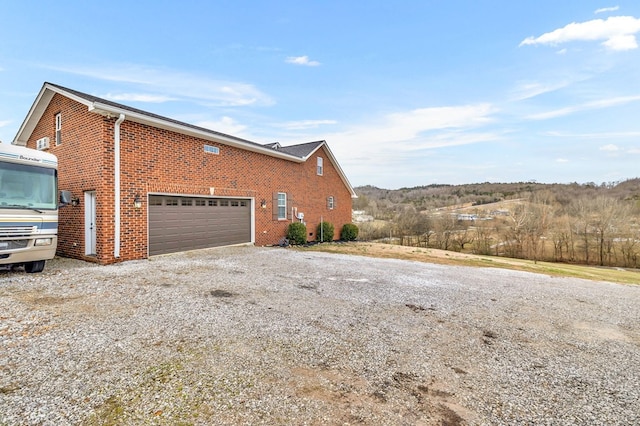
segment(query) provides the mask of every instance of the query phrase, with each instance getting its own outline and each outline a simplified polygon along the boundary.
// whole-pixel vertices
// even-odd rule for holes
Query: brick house
[[[293,221],[305,221],[310,240],[315,240],[316,227],[322,219],[333,224],[338,234],[343,225],[351,222],[352,199],[356,194],[324,140],[285,147],[277,143],[260,144],[153,114],[50,83],[45,82],[14,139],[13,144],[48,150],[59,158],[59,188],[71,191],[77,204],[60,210],[58,254],[108,264],[120,261],[146,258],[151,255],[208,247],[238,244],[274,245],[285,236],[288,225]]]

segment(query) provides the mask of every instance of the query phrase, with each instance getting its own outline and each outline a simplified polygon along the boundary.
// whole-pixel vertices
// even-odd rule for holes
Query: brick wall
[[[213,187],[215,196],[255,198],[255,245],[276,244],[285,234],[290,221],[273,220],[273,193],[286,192],[292,200],[288,210],[292,207],[304,213],[310,240],[315,239],[315,230],[321,218],[335,225],[337,239],[342,225],[351,222],[351,195],[322,147],[304,163],[297,163],[125,120],[121,125],[121,228],[120,259],[114,259],[114,133],[115,118],[107,118],[88,112],[85,106],[56,93],[28,141],[28,147],[35,147],[35,140],[48,135],[52,142],[50,152],[59,157],[59,188],[69,190],[82,201],[80,206],[62,208],[60,212],[59,255],[93,260],[104,264],[147,257],[147,194],[152,193],[210,196]],[[95,257],[86,258],[84,244],[84,191],[96,191],[97,250]],[[55,146],[55,115],[62,112],[62,145]],[[316,159],[319,155],[325,160],[323,176],[316,175]],[[219,155],[204,152],[204,144],[219,147]],[[143,201],[143,209],[134,209],[134,199],[138,194]],[[327,209],[328,196],[334,196],[335,206],[333,210]],[[268,206],[263,209],[260,205],[263,198]]]

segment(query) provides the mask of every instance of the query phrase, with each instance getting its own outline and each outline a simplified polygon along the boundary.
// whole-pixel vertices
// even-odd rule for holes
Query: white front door
[[[84,198],[85,214],[85,255],[96,255],[96,191],[87,191]]]

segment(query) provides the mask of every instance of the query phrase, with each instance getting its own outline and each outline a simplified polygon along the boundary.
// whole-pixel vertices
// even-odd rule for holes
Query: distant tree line
[[[360,225],[360,239],[383,240],[399,244],[526,259],[636,268],[640,267],[640,178],[625,181],[599,184],[543,184],[532,182],[507,184],[437,185],[389,190],[369,186],[356,188],[359,198],[354,201],[354,209],[363,210],[378,221]],[[459,212],[472,213],[463,215]]]

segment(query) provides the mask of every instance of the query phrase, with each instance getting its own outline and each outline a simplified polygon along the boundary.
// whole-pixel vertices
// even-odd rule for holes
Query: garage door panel
[[[251,242],[251,203],[247,200],[236,200],[209,198],[203,199],[193,199],[186,197],[150,196],[149,217],[149,255],[175,252],[201,248],[212,247]],[[177,198],[179,205],[165,205],[169,203],[175,203]],[[229,206],[221,206],[225,200]],[[204,200],[207,205],[202,206],[196,204],[202,204]]]

